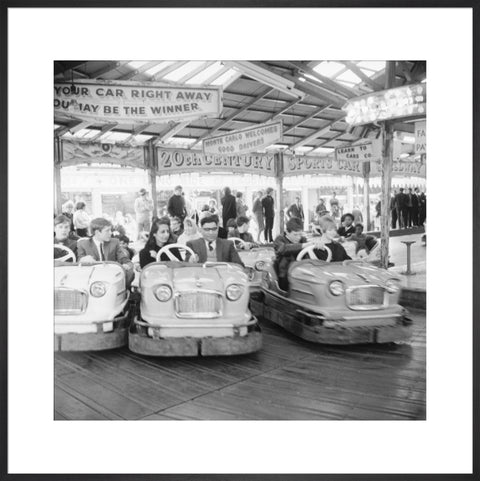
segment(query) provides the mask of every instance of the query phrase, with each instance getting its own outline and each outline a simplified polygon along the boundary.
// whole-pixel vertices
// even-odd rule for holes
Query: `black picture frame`
[[[2,295],[0,333],[0,376],[1,380],[0,403],[0,465],[0,479],[27,479],[110,480],[120,481],[141,480],[198,481],[281,481],[326,480],[330,481],[397,480],[471,480],[480,479],[479,418],[480,399],[479,394],[480,296],[473,295],[473,424],[472,428],[473,442],[473,472],[469,474],[446,473],[442,474],[238,474],[41,474],[16,475],[8,473],[8,447],[7,443],[8,425],[7,385],[8,381],[8,323],[8,233],[7,229],[8,207],[8,99],[7,75],[8,71],[8,11],[13,8],[36,7],[101,8],[132,7],[128,0],[86,0],[80,1],[30,0],[18,1],[8,0],[2,2],[0,8],[0,147],[1,151],[0,176],[0,217],[3,221],[0,236],[0,291]],[[384,8],[405,7],[461,7],[473,9],[473,125],[474,129],[472,173],[473,187],[473,246],[480,246],[480,145],[479,102],[480,80],[479,74],[480,64],[480,1],[423,0],[419,1],[411,0],[402,1],[394,0],[328,0],[318,1],[308,0],[246,1],[230,0],[219,1],[183,0],[137,0],[134,8],[151,7],[165,8],[172,7],[268,7],[343,7],[380,7]],[[478,249],[473,249],[473,293],[480,292],[480,255]]]

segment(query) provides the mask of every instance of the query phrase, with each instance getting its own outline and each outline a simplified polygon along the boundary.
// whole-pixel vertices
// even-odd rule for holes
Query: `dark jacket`
[[[265,217],[270,218],[274,218],[274,200],[272,196],[268,195],[262,199],[262,203],[263,213]]]
[[[304,213],[302,204],[298,205],[294,203],[288,208],[287,212],[286,212],[289,218],[295,217],[304,220]]]
[[[54,235],[54,244],[58,244],[63,245],[68,248],[74,252],[75,256],[77,255],[77,240],[70,237],[68,237],[60,242]],[[62,252],[61,249],[54,249],[54,258],[57,258],[62,256],[65,255],[65,251]]]
[[[338,230],[337,231],[340,237],[341,236],[347,238],[354,234],[355,232],[355,228],[353,224],[351,226],[347,228],[344,226],[340,226]]]
[[[234,242],[223,239],[217,237],[216,242],[216,253],[218,262],[229,262],[238,264],[244,267],[244,265],[235,249]],[[201,238],[190,241],[187,242],[187,246],[191,248],[199,257],[199,263],[203,263],[207,261],[207,248],[205,239]]]
[[[395,199],[397,209],[402,209],[406,207],[407,203],[407,195],[404,193],[400,192],[396,194]]]
[[[228,194],[221,199],[222,208],[223,208],[222,212],[223,226],[226,227],[226,224],[229,219],[236,219],[237,213],[236,199],[232,194]]]
[[[156,262],[156,258],[152,257],[150,252],[152,249],[156,253],[160,252],[161,247],[156,244],[150,246],[146,245],[139,253],[139,257],[140,267],[142,268],[151,263]],[[172,254],[181,261],[183,260],[181,256],[180,252],[176,247],[170,250]],[[159,260],[163,262],[171,260],[164,252]],[[171,244],[175,243],[175,239],[171,240],[169,239],[165,245]]]
[[[275,238],[273,245],[276,256],[274,263],[274,267],[279,278],[286,278],[288,273],[288,268],[291,262],[295,260],[297,256],[302,249],[302,244],[307,242],[307,238],[303,237],[301,238],[299,243],[292,243],[287,237],[285,233]]]
[[[173,217],[178,217],[183,220],[187,214],[185,206],[185,200],[183,195],[178,195],[174,194],[169,198],[167,208],[168,214]]]

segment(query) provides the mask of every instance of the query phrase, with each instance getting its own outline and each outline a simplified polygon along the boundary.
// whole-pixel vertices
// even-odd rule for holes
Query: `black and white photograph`
[[[55,268],[55,420],[87,419],[172,420],[424,420],[426,416],[426,171],[427,65],[425,61],[368,60],[198,61],[71,61],[55,61],[54,95],[55,189],[54,248]]]
[[[475,149],[475,49],[472,8],[319,8],[310,6],[184,6],[168,2],[161,8],[140,1],[138,7],[87,3],[66,8],[0,8],[8,46],[3,51],[8,93],[4,150],[9,160],[4,166],[6,243],[4,309],[9,315],[3,331],[6,383],[4,419],[9,474],[35,474],[146,479],[153,474],[169,481],[208,480],[223,476],[229,481],[300,481],[302,476],[345,479],[382,479],[386,476],[467,476],[478,471],[473,440],[478,372],[475,368],[478,263],[474,233],[480,224]]]

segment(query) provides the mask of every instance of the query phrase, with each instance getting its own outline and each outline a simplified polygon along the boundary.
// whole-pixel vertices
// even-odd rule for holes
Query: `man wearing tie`
[[[235,249],[233,242],[218,237],[219,225],[219,219],[217,215],[211,215],[201,219],[200,224],[200,232],[203,238],[193,240],[187,242],[187,246],[191,248],[195,253],[194,261],[199,263],[210,262],[229,262],[236,263],[244,267],[244,265]]]
[[[119,240],[112,237],[112,226],[111,222],[103,218],[96,218],[91,221],[90,228],[93,237],[86,239],[81,239],[77,244],[77,259],[80,264],[86,264],[101,261],[114,261],[120,263],[125,270],[126,284],[128,289],[134,277],[133,265],[127,252],[120,244]]]

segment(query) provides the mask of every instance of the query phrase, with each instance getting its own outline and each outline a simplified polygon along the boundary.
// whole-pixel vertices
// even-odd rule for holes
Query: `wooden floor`
[[[149,358],[134,354],[125,348],[103,352],[55,353],[55,420],[127,419],[168,420],[194,419],[283,420],[359,419],[376,420],[423,420],[426,416],[426,364],[425,313],[413,313],[415,329],[413,340],[409,345],[326,347],[300,340],[271,323],[263,322],[264,346],[260,352],[245,356],[230,357],[169,359]]]

